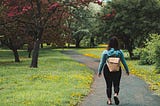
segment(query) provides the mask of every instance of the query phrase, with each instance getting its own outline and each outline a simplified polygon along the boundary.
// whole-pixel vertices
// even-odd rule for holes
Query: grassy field
[[[151,90],[153,90],[155,94],[160,95],[160,74],[157,74],[155,68],[155,66],[153,65],[141,65],[137,64],[140,62],[137,60],[131,60],[129,59],[129,55],[127,51],[123,51],[124,53],[125,58],[127,58],[127,63],[129,67],[130,73],[137,76],[142,79],[146,81],[148,84]],[[78,49],[77,51],[82,54],[88,56],[95,58],[98,58],[99,59],[101,55],[102,51],[106,49],[104,45],[104,48],[96,48],[82,49]]]
[[[39,68],[31,68],[29,67],[31,59],[27,58],[27,52],[23,50],[19,51],[21,63],[17,63],[13,62],[14,58],[12,52],[9,50],[4,49],[0,49],[0,106],[27,106],[25,105],[34,106],[73,106],[80,102],[82,98],[88,94],[90,90],[90,86],[93,80],[93,72],[83,64],[78,63],[74,61],[70,58],[60,53],[61,49],[55,49],[45,48],[40,50],[39,61]],[[129,67],[131,73],[145,80],[149,84],[151,89],[156,93],[160,95],[160,75],[155,73],[154,66],[139,65],[137,60],[127,60]],[[96,58],[100,58],[101,52],[106,48],[91,48],[89,49],[75,49],[80,53],[84,54],[84,55]],[[128,57],[127,52],[124,52],[126,57]]]
[[[22,50],[20,52],[19,50],[21,63],[17,63],[13,62],[14,58],[12,52],[9,50],[4,49],[0,49],[0,106],[27,106],[25,105],[34,106],[73,106],[77,104],[82,98],[83,97],[88,94],[90,90],[90,86],[93,80],[93,72],[83,64],[78,63],[74,61],[70,58],[60,53],[60,50],[55,49],[51,49],[47,48],[49,49],[42,49],[40,50],[39,61],[39,67],[37,68],[31,68],[29,67],[31,60],[32,59],[27,58],[27,52]]]

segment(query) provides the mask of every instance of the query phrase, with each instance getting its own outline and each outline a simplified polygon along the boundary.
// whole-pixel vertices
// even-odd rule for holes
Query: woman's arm
[[[100,75],[102,71],[103,67],[106,62],[107,54],[105,52],[107,51],[103,51],[103,54],[102,52],[101,57],[98,69],[98,74]]]
[[[124,57],[124,55],[122,51],[120,49],[121,53],[121,57],[120,55],[121,61],[126,71],[126,73],[130,73],[129,72],[128,66]]]

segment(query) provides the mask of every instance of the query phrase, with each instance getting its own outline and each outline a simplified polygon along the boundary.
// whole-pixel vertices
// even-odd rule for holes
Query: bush
[[[142,48],[137,48],[133,50],[134,57],[132,58],[137,59],[139,60],[140,59],[141,49]]]
[[[156,55],[155,59],[157,72],[160,73],[160,44],[156,46],[155,55],[156,53],[155,57]]]
[[[154,57],[152,52],[154,52],[149,50],[151,49],[145,48],[144,47],[141,51],[140,60],[140,64],[146,65],[144,64],[146,64],[150,65],[155,63],[154,58],[152,57]]]
[[[156,48],[159,44],[160,46],[159,40],[160,42],[160,36],[157,34],[151,34],[150,36],[150,40],[147,40],[146,44],[145,42],[145,48],[142,48],[140,54],[140,63],[143,64],[149,64],[149,65],[153,64],[157,61],[156,57],[157,59],[156,54]]]

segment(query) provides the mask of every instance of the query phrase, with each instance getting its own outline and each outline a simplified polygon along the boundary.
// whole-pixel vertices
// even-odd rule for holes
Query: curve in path
[[[160,97],[153,94],[148,88],[147,84],[142,80],[133,75],[127,76],[126,77],[125,73],[122,73],[122,77],[120,87],[120,92],[119,96],[120,102],[119,106],[160,106]],[[103,77],[99,78],[95,76],[94,81],[92,85],[90,94],[86,97],[84,99],[78,106],[107,106],[107,102],[106,104],[107,98],[105,90],[105,82]],[[65,50],[61,53],[68,55],[74,60],[87,65],[90,68],[96,72],[98,68],[99,60],[97,59],[92,58],[79,54],[72,50]],[[114,106],[114,105],[115,104],[111,105]]]

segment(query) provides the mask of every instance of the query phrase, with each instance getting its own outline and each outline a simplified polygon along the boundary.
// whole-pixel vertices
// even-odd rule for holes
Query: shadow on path
[[[153,94],[148,88],[147,84],[142,80],[138,78],[133,75],[128,76],[123,73],[122,74],[122,78],[120,88],[120,92],[119,96],[120,102],[119,106],[160,106],[160,97]],[[103,76],[100,78],[96,77],[96,74],[92,85],[90,94],[86,97],[84,99],[78,106],[107,106],[107,102],[106,104],[107,98],[105,90],[105,82]],[[79,62],[85,64],[96,73],[98,68],[99,60],[79,54],[72,50],[65,50],[61,53],[68,55],[74,60]],[[114,106],[114,105],[115,104],[111,105]]]

